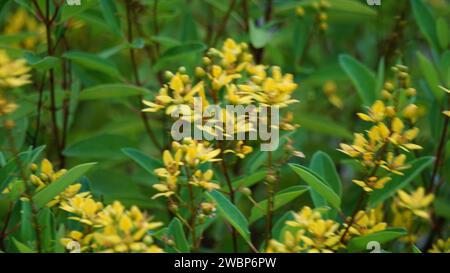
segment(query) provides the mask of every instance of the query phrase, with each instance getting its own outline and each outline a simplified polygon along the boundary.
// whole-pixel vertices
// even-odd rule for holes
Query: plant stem
[[[445,159],[445,142],[450,120],[450,117],[446,116],[445,117],[444,124],[439,143],[438,148],[436,152],[436,157],[431,177],[427,191],[428,193],[433,192],[437,192],[437,191],[441,185],[441,183],[440,183],[435,186],[434,185],[435,180],[438,173],[439,168],[442,162],[441,161]]]
[[[57,154],[61,164],[65,161],[64,156],[62,152],[57,123],[57,109],[56,105],[55,82],[55,72],[53,68],[49,70],[49,78],[50,100],[50,104],[51,122],[53,134],[54,142],[56,148]],[[37,10],[37,12],[42,18],[44,22],[46,32],[47,48],[47,56],[54,56],[54,51],[52,37],[52,29],[53,21],[55,17],[59,10],[59,8],[57,7],[54,14],[50,16],[50,4],[49,0],[46,0],[46,9],[45,16],[43,16],[42,12],[36,0],[32,0]]]
[[[222,36],[227,24],[227,23],[236,3],[236,0],[232,0],[226,13],[220,25],[216,35],[212,43],[212,47],[213,46],[217,43],[219,38]]]
[[[29,198],[30,205],[32,210],[32,219],[35,227],[36,235],[36,248],[39,253],[42,252],[41,234],[41,230],[37,217],[37,210],[34,204],[32,195],[29,188],[28,181],[27,177],[24,171],[24,167],[22,162],[20,158],[20,155],[16,148],[16,145],[15,140],[11,132],[11,128],[7,130],[7,135],[8,139],[11,149],[12,153],[16,156],[17,160],[18,170],[19,168],[20,175],[25,185],[25,187],[26,193]]]
[[[162,147],[156,138],[152,129],[149,124],[148,118],[145,112],[140,111],[140,116],[144,126],[146,132],[155,146],[162,152]],[[132,20],[132,14],[130,3],[126,2],[127,27],[128,31],[127,30],[128,43],[132,43],[133,39]],[[131,61],[136,86],[142,86],[140,81],[138,68],[134,49],[130,47],[129,51],[130,55]],[[141,109],[144,108],[143,101],[142,103],[143,97],[141,94],[138,99],[139,99],[139,104]]]
[[[229,193],[231,203],[235,204],[235,193],[231,180],[229,176],[228,169],[225,161],[224,158],[223,151],[222,153],[222,158],[221,162],[222,170],[224,174],[229,190],[230,195]],[[236,254],[238,252],[237,237],[237,232],[235,228],[231,226],[232,232],[233,250]]]
[[[39,94],[37,108],[36,126],[36,130],[32,140],[32,146],[35,147],[36,147],[38,139],[41,123],[41,118],[43,99],[43,91],[45,84],[46,74],[44,74],[42,78],[41,84],[39,88]]]

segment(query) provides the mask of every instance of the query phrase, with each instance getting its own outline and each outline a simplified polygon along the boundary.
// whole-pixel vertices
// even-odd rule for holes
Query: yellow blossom
[[[366,181],[356,180],[352,180],[354,183],[363,188],[363,190],[367,192],[371,192],[376,189],[380,189],[384,188],[384,185],[392,179],[389,177],[385,177],[379,178],[375,176],[370,176]]]
[[[430,205],[434,199],[434,194],[426,194],[424,187],[419,187],[418,189],[410,194],[402,190],[398,190],[398,200],[397,200],[399,207],[404,208],[411,211],[415,215],[425,219],[429,219],[429,214],[428,209]]]
[[[0,50],[0,89],[5,88],[14,88],[22,86],[31,83],[30,79],[31,75],[27,73],[31,70],[26,64],[26,60],[24,59],[11,60],[7,54],[4,50]]]
[[[430,253],[450,253],[450,238],[446,239],[448,240],[438,239],[437,241],[432,247],[430,250],[427,251]]]

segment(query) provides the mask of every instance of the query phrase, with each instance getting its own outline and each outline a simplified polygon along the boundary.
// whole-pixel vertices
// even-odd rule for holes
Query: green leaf
[[[293,35],[293,45],[294,59],[293,57],[294,64],[297,64],[302,57],[304,53],[308,39],[308,35],[303,35],[308,32],[308,27],[306,22],[307,21],[302,18],[301,19],[297,19],[295,23]]]
[[[21,207],[20,214],[21,221],[20,228],[20,240],[27,243],[34,241],[35,234],[34,233],[32,219],[32,210],[30,201],[27,199],[22,199],[20,202]]]
[[[372,105],[377,98],[375,91],[376,85],[375,73],[363,64],[354,58],[348,55],[339,55],[339,62],[341,67],[346,73],[351,80],[363,102],[367,106]]]
[[[446,49],[449,47],[450,37],[448,22],[448,18],[447,20],[441,17],[437,19],[436,24],[437,37],[440,45],[442,49]]]
[[[233,181],[232,182],[233,188],[238,189],[236,188],[243,187],[250,187],[257,183],[258,182],[264,180],[267,174],[267,170],[262,170],[264,171],[259,171],[250,175],[245,175]]]
[[[288,188],[281,191],[274,196],[273,205],[274,203],[273,210],[274,211],[278,209],[292,201],[310,189],[306,186],[293,186]],[[249,220],[250,224],[254,222],[262,217],[267,214],[268,201],[267,199],[260,202],[252,208],[251,213]]]
[[[377,14],[376,10],[370,7],[364,3],[361,3],[357,1],[349,0],[333,0],[330,9],[331,10],[339,11],[347,14],[348,13],[353,13],[370,17],[375,17]]]
[[[16,238],[12,237],[12,240],[15,246],[19,252],[20,253],[36,253],[36,251],[24,244],[17,240]]]
[[[323,181],[329,185],[338,196],[342,196],[342,182],[338,173],[335,165],[331,157],[326,153],[321,151],[317,151],[312,157],[311,162],[310,169],[317,173],[321,177]]]
[[[338,196],[342,196],[342,183],[335,166],[333,161],[327,154],[321,151],[317,151],[313,156],[309,167],[312,171],[316,172],[324,182],[329,185]],[[315,208],[328,205],[327,203],[321,195],[313,189],[311,189],[310,194],[314,204]]]
[[[63,224],[60,224],[59,228],[56,233],[55,243],[54,246],[54,253],[65,253],[65,247],[60,243],[60,240],[66,236],[66,232],[65,227]]]
[[[82,164],[75,167],[67,171],[66,173],[33,196],[33,201],[35,205],[38,209],[43,207],[55,197],[69,186],[75,182],[90,169],[97,163],[85,163],[87,164]]]
[[[27,60],[29,65],[35,69],[41,71],[45,72],[46,71],[54,68],[59,64],[60,60],[59,58],[52,56],[46,56],[42,58],[39,57],[31,53],[27,53],[28,54],[25,54],[26,61]]]
[[[250,40],[254,48],[263,48],[270,40],[272,35],[269,31],[265,29],[260,27],[256,27],[252,19],[249,23],[250,39]]]
[[[341,199],[333,190],[328,184],[324,182],[320,176],[313,171],[303,166],[295,164],[288,164],[306,183],[326,200],[329,204],[335,208],[340,211]]]
[[[153,67],[153,71],[159,71],[165,68],[165,67],[169,61],[175,60],[182,57],[202,52],[206,49],[206,45],[200,42],[187,42],[185,43],[180,45],[176,45],[166,50],[161,56],[158,60]]]
[[[41,248],[44,253],[53,252],[52,250],[54,243],[55,245],[54,238],[54,232],[55,234],[54,225],[54,221],[52,213],[51,208],[42,208],[38,215],[38,221],[40,228]],[[59,243],[59,241],[56,242]]]
[[[178,219],[179,218],[174,218],[171,222],[168,229],[169,238],[173,239],[178,250],[182,253],[188,253],[190,252],[190,248],[189,243],[185,235],[182,224]]]
[[[99,0],[102,13],[103,16],[108,26],[109,26],[113,33],[120,35],[122,35],[120,23],[120,17],[117,10],[116,5],[114,0]]]
[[[99,85],[88,88],[84,90],[80,93],[79,100],[92,100],[103,99],[118,98],[148,94],[150,92],[144,88],[131,85],[123,84],[102,84],[104,85]]]
[[[65,2],[62,6],[61,16],[60,21],[65,21],[81,13],[97,5],[99,1],[95,0],[81,0],[82,5],[69,5]]]
[[[347,129],[338,124],[334,121],[323,115],[319,115],[307,113],[303,113],[300,115],[295,115],[293,120],[297,123],[301,124],[302,128],[303,128],[324,134],[341,138],[344,138],[350,141],[353,137],[352,133]]]
[[[376,80],[375,93],[377,97],[381,94],[381,91],[383,88],[385,80],[385,60],[383,56],[379,62],[378,67],[377,76]]]
[[[350,240],[347,248],[349,252],[359,252],[367,249],[367,244],[372,241],[377,242],[381,245],[382,244],[393,240],[400,237],[407,235],[407,231],[402,228],[390,228],[385,230],[374,233],[359,237],[354,238]]]
[[[246,241],[251,244],[250,232],[248,228],[248,221],[238,208],[234,205],[224,196],[219,192],[215,190],[205,193],[208,197],[216,202],[218,213],[223,217],[233,226],[244,239]]]
[[[419,67],[429,87],[433,92],[434,95],[437,100],[441,100],[444,94],[440,88],[439,87],[440,83],[438,71],[436,69],[433,63],[426,57],[420,52],[417,52],[417,55],[419,63]]]
[[[368,206],[373,208],[375,207],[389,198],[395,195],[397,191],[405,187],[411,182],[426,168],[431,165],[434,161],[434,157],[429,156],[416,159],[409,163],[411,166],[410,168],[404,171],[404,175],[402,176],[395,175],[392,180],[385,184],[384,189],[377,190],[371,193],[368,202]]]
[[[447,199],[443,197],[437,197],[433,203],[434,208],[437,216],[446,218],[446,219],[450,220],[450,205]]]
[[[438,48],[438,44],[435,26],[436,26],[433,14],[431,12],[425,3],[421,0],[415,0],[411,1],[413,13],[420,30],[425,37],[428,41],[430,45],[437,49]]]
[[[422,253],[422,252],[417,246],[413,244],[412,247],[412,249],[413,253],[419,254],[417,253]]]
[[[282,231],[286,224],[286,221],[292,220],[294,219],[293,215],[293,211],[288,211],[280,217],[274,225],[272,229],[272,237],[276,239],[278,239],[282,238]]]
[[[120,150],[123,148],[133,146],[133,143],[129,139],[125,137],[120,135],[116,135],[104,134],[84,139],[71,145],[64,150],[64,155],[71,157],[81,157],[99,159],[109,159],[114,160],[119,159],[124,157]]]
[[[42,152],[45,148],[45,146],[40,146],[32,150],[27,151],[19,154],[18,158],[14,158],[9,160],[0,170],[0,193],[5,189],[12,180],[14,176],[16,170],[22,165],[28,165],[34,162],[37,158]]]
[[[120,73],[115,64],[110,61],[106,59],[101,58],[94,54],[82,52],[70,51],[72,52],[66,52],[62,57],[68,59],[79,65],[91,70],[100,72],[115,78],[121,78]]]
[[[191,54],[201,52],[205,50],[206,48],[205,44],[204,44],[200,42],[187,42],[187,43],[180,45],[175,46],[170,48],[163,53],[160,58],[162,59],[167,58],[171,58],[186,54]]]
[[[132,148],[124,148],[123,147],[122,152],[129,157],[150,174],[154,175],[154,170],[157,168],[163,167],[163,166],[162,162],[154,158],[148,156],[142,152],[136,149]]]

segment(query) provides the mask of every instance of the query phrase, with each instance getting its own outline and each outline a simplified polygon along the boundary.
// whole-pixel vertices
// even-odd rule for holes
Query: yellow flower
[[[30,79],[31,75],[27,73],[31,70],[26,64],[26,60],[24,59],[11,60],[7,54],[4,50],[0,50],[0,89],[5,88],[14,88],[22,86],[27,84],[31,82]]]
[[[45,26],[37,22],[31,14],[27,13],[25,9],[20,8],[6,20],[7,23],[4,29],[4,35],[15,35],[23,33],[27,33],[26,38],[19,44],[13,44],[14,47],[22,47],[26,49],[34,49],[38,43],[45,40]]]
[[[154,170],[155,174],[156,174],[160,177],[174,176],[178,176],[180,173],[179,167],[184,164],[181,161],[183,153],[182,150],[177,150],[174,157],[172,155],[169,150],[165,150],[163,153],[163,162],[165,166],[165,168],[159,168]]]
[[[450,253],[450,238],[446,239],[448,240],[438,239],[437,241],[432,247],[430,250],[427,251],[430,253]]]
[[[189,182],[190,184],[208,191],[212,191],[214,189],[220,189],[219,185],[213,182],[211,182],[211,180],[213,176],[213,171],[211,170],[207,170],[207,171],[203,173],[199,170],[197,170],[192,177],[193,180]]]
[[[400,208],[401,207],[409,210],[415,215],[425,219],[429,219],[429,215],[428,208],[434,199],[434,194],[425,194],[425,190],[423,187],[419,187],[417,190],[409,194],[402,190],[397,191],[398,197],[397,201]]]
[[[239,89],[240,89],[247,93],[251,96],[257,101],[263,105],[272,106],[283,108],[293,103],[298,102],[297,100],[291,98],[292,92],[297,88],[297,84],[294,82],[292,74],[287,74],[283,75],[281,71],[280,67],[275,66],[271,68],[271,77],[264,78],[259,86],[254,83],[243,84],[239,85]]]
[[[10,102],[4,98],[0,96],[0,116],[7,115],[12,113],[15,112],[18,107],[18,105],[14,103]]]
[[[80,222],[84,224],[91,225],[96,225],[97,216],[98,212],[103,208],[103,204],[100,202],[96,202],[89,193],[81,193],[67,200],[62,201],[60,205],[61,209],[76,215],[77,216],[69,217],[69,218]]]
[[[419,109],[417,105],[413,104],[410,104],[404,108],[402,113],[404,117],[408,119],[413,123],[415,123],[416,122],[419,115]]]
[[[383,121],[386,115],[386,108],[385,104],[382,101],[378,100],[369,108],[368,113],[368,114],[361,113],[357,113],[358,117],[363,120],[366,121],[373,122],[375,123]]]
[[[418,136],[419,130],[418,128],[414,128],[409,130],[404,131],[404,123],[397,117],[395,117],[392,121],[391,125],[392,133],[392,134],[389,139],[394,144],[405,150],[405,151],[412,150],[422,149],[422,147],[416,144],[410,142],[413,140]]]
[[[47,159],[43,159],[40,164],[40,169],[36,164],[32,164],[30,168],[35,173],[30,175],[30,180],[32,184],[36,186],[36,191],[40,191],[49,185],[57,180],[66,173],[65,169],[55,171],[51,162]],[[82,185],[78,182],[67,187],[64,191],[59,194],[52,200],[46,206],[51,207],[58,204],[63,201],[67,200],[75,196],[80,190]]]
[[[237,142],[235,147],[232,149],[228,149],[223,152],[226,153],[232,153],[242,159],[246,157],[245,156],[253,151],[253,148],[250,146],[244,145],[244,143],[242,140]]]
[[[133,206],[128,210],[117,200],[113,204],[104,208],[102,207],[97,211],[93,220],[96,225],[89,229],[87,235],[77,231],[73,231],[69,233],[69,238],[65,238],[60,242],[64,244],[69,242],[69,240],[81,241],[85,245],[83,249],[85,251],[91,250],[95,252],[137,252],[141,253],[158,252],[164,252],[154,242],[152,237],[147,232],[158,228],[163,224],[159,222],[152,222],[150,218],[137,207]],[[89,222],[79,221],[84,224],[91,225]]]
[[[161,182],[163,183],[154,184],[153,186],[159,193],[154,195],[151,199],[155,199],[159,197],[164,197],[168,198],[174,194],[177,188],[177,182],[178,178],[175,176],[170,175],[165,177],[164,176],[164,181]]]
[[[368,211],[370,212],[366,212],[362,210],[357,212],[354,218],[353,224],[349,229],[349,235],[354,236],[362,236],[381,231],[387,228],[387,223],[382,222],[382,214],[380,209],[372,209]]]
[[[209,73],[208,75],[211,81],[213,90],[218,90],[223,87],[231,83],[233,80],[241,78],[241,75],[236,73],[237,74],[229,74],[219,66],[217,65],[213,65],[211,71],[210,75]]]
[[[386,157],[386,161],[380,161],[381,165],[380,166],[388,171],[398,175],[405,175],[400,171],[407,169],[411,167],[410,165],[405,164],[406,156],[407,155],[401,154],[395,157],[392,152],[388,152]]]
[[[227,84],[226,91],[227,93],[225,97],[230,103],[236,105],[240,105],[251,104],[253,100],[251,96],[247,95],[243,92],[239,92],[236,85],[232,84],[228,85]]]
[[[376,189],[380,189],[384,188],[384,185],[392,179],[389,177],[385,177],[379,178],[375,176],[370,176],[366,181],[356,180],[352,180],[354,183],[363,188],[363,190],[367,192],[371,192]]]
[[[178,147],[184,151],[185,156],[184,158],[187,164],[194,166],[207,162],[214,162],[222,160],[216,157],[221,153],[221,149],[215,149],[208,144],[210,143],[204,142],[198,142],[194,140],[190,139],[185,139],[183,145],[176,144],[174,145]]]
[[[343,246],[340,242],[340,236],[338,231],[339,227],[339,223],[329,220],[322,219],[322,215],[317,211],[306,206],[298,213],[293,213],[294,220],[284,223],[291,228],[285,232],[282,243],[272,239],[266,251],[269,252],[297,252],[320,253],[331,253],[336,251]]]

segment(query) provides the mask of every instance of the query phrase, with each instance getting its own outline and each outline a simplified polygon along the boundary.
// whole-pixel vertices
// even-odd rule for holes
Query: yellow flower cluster
[[[413,233],[414,225],[415,220],[430,220],[430,206],[434,199],[434,194],[425,194],[425,189],[422,187],[420,187],[413,192],[409,194],[403,190],[399,190],[396,197],[391,205],[391,209],[393,216],[391,225],[395,227],[401,227],[405,228],[410,231],[408,235],[405,239],[406,241],[415,242],[417,238],[417,235]]]
[[[201,99],[203,107],[207,107],[210,103],[219,104],[219,98],[223,97],[226,104],[241,105],[258,104],[273,107],[283,108],[297,101],[291,97],[293,92],[297,87],[292,74],[283,74],[280,68],[276,66],[270,67],[254,63],[253,57],[248,51],[248,45],[244,43],[237,43],[231,39],[227,39],[221,49],[210,48],[203,59],[203,66],[196,68],[196,77],[192,78],[186,73],[186,69],[182,66],[176,74],[169,72],[165,73],[169,80],[160,90],[154,101],[143,100],[143,104],[149,107],[142,110],[146,112],[156,112],[164,110],[167,115],[171,115],[180,105],[189,105],[193,111],[194,98]],[[233,115],[222,114],[222,122],[235,122]],[[249,125],[241,126],[236,126],[236,133],[240,130],[250,130]],[[202,127],[205,130],[211,129]],[[197,119],[202,117],[193,117]]]
[[[354,237],[367,235],[373,233],[386,229],[387,225],[383,220],[383,216],[380,209],[372,209],[367,212],[362,210],[357,213],[353,222],[343,241],[342,237],[347,227],[346,223],[341,226],[338,222],[324,219],[318,210],[314,210],[306,206],[299,212],[293,214],[294,219],[286,222],[282,242],[272,239],[266,251],[269,252],[283,252],[296,253],[300,252],[315,253],[331,253],[345,247],[345,242]]]
[[[439,239],[432,247],[428,252],[431,253],[450,253],[450,238],[446,239],[448,240]]]
[[[101,202],[96,202],[89,193],[82,193],[66,201],[62,202],[60,208],[77,216],[68,218],[84,224],[84,231],[79,231],[75,230],[70,232],[66,238],[61,239],[61,243],[65,246],[68,246],[70,242],[74,241],[80,244],[82,253],[91,251],[98,252],[116,252],[121,253],[125,252],[142,253],[148,253],[163,252],[163,250],[155,244],[153,239],[149,232],[161,226],[161,222],[152,222],[150,218],[137,207],[133,206],[128,210],[118,201],[105,207]]]
[[[348,236],[352,237],[357,236],[362,236],[381,231],[386,229],[387,223],[383,222],[383,217],[382,208],[380,207],[376,209],[372,209],[367,212],[362,210],[357,212],[355,216],[352,224],[349,229]],[[344,227],[347,227],[347,224],[344,224]]]
[[[22,42],[13,44],[13,46],[18,47],[22,47],[26,49],[34,49],[38,43],[45,40],[45,29],[44,25],[38,23],[31,14],[28,14],[25,9],[19,8],[15,13],[8,18],[7,23],[3,31],[5,35],[12,35],[27,34],[26,38]]]
[[[318,1],[313,1],[308,3],[308,7],[311,7],[317,13],[315,21],[321,31],[325,32],[328,28],[328,15],[326,11],[331,7],[331,5],[330,1],[325,0],[322,0]],[[305,14],[305,10],[302,6],[298,6],[295,10],[296,15],[299,17],[303,17]]]
[[[31,69],[26,65],[26,60],[24,59],[11,60],[7,53],[3,50],[0,50],[0,90],[10,88],[14,88],[22,86],[30,83],[30,79],[31,75],[27,74]]]
[[[154,188],[160,192],[152,197],[157,198],[162,196],[169,197],[177,193],[177,185],[180,179],[181,171],[183,167],[189,184],[209,191],[220,188],[220,186],[212,181],[213,175],[213,171],[209,169],[204,172],[197,168],[198,165],[208,162],[216,162],[222,160],[216,157],[221,153],[221,149],[215,149],[206,141],[201,142],[188,138],[181,143],[175,142],[172,143],[172,149],[175,151],[173,156],[169,150],[163,151],[163,159],[164,167],[153,170],[160,179],[160,183],[153,185]]]
[[[422,147],[414,143],[419,132],[418,128],[414,126],[419,115],[419,109],[414,103],[416,91],[409,84],[409,76],[407,67],[399,66],[394,67],[398,82],[398,87],[391,82],[386,82],[382,92],[383,100],[378,100],[369,108],[367,113],[358,113],[358,117],[362,120],[371,123],[372,127],[364,133],[354,133],[354,140],[352,145],[342,143],[339,150],[353,158],[358,159],[362,166],[366,168],[369,175],[365,180],[354,180],[354,182],[368,192],[383,188],[385,183],[391,180],[389,173],[399,175],[403,175],[402,171],[410,167],[406,162],[407,157],[406,153],[412,150],[422,149]],[[381,169],[388,171],[381,176],[376,173]]]
[[[341,98],[336,94],[337,92],[337,86],[335,82],[333,81],[326,81],[323,86],[323,91],[324,93],[327,97],[330,103],[334,106],[340,109],[344,108],[343,107],[343,102]]]
[[[36,187],[35,190],[36,192],[40,191],[45,188],[52,183],[59,179],[67,170],[63,169],[55,171],[51,162],[47,159],[43,159],[40,164],[40,167],[36,164],[31,164],[30,169],[32,173],[30,176],[30,180],[32,184]],[[68,187],[51,201],[47,205],[48,207],[52,207],[60,203],[73,197],[78,193],[81,188],[81,183],[75,183]]]
[[[2,116],[7,115],[12,113],[18,108],[17,104],[11,102],[7,100],[7,99],[0,96],[0,116]]]

